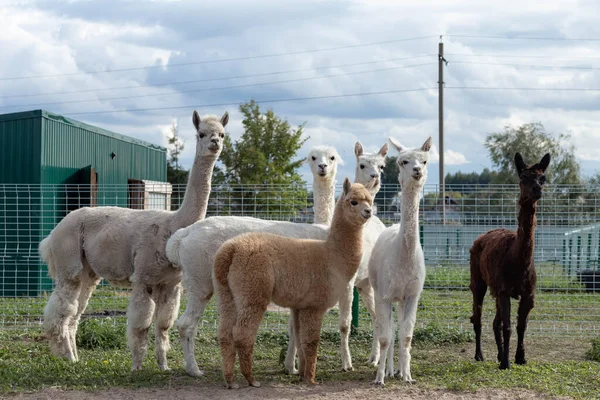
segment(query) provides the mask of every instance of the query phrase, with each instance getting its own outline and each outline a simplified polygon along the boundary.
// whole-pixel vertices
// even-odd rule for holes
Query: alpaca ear
[[[549,165],[551,157],[549,153],[545,154],[541,161],[538,164],[539,168],[543,171],[541,172],[545,172],[545,171]]]
[[[343,167],[344,163],[344,162],[340,155],[337,153],[335,154],[336,160],[338,165],[342,165]]]
[[[201,118],[196,110],[194,110],[193,115],[193,123],[197,131],[201,130],[200,129]]]
[[[381,148],[379,151],[379,154],[383,157],[385,157],[387,155],[389,148],[388,144],[386,142]]]
[[[427,152],[429,151],[432,146],[432,139],[430,136],[424,143],[421,148],[422,151]]]
[[[514,160],[515,160],[515,164],[519,177],[523,170],[524,170],[528,167],[527,166],[524,161],[522,155],[518,152],[516,152]]]
[[[354,151],[357,158],[363,155],[363,147],[362,145],[358,140],[355,145]]]
[[[403,146],[395,139],[391,137],[388,138],[388,139],[391,144],[395,147],[398,152],[402,152],[406,150],[407,148]]]
[[[343,188],[343,193],[345,197],[349,192],[351,188],[351,184],[352,185],[349,179],[346,177],[344,181]]]
[[[220,121],[223,127],[225,127],[228,123],[229,119],[229,115],[227,111],[226,111],[222,117]]]

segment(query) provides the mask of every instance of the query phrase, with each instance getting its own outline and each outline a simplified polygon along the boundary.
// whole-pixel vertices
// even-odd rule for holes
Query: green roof
[[[0,122],[24,119],[38,118],[40,117],[53,120],[62,123],[70,125],[98,134],[110,137],[122,141],[150,148],[166,152],[167,148],[150,143],[145,141],[120,134],[75,120],[61,115],[49,112],[45,110],[33,110],[31,111],[18,112],[14,113],[0,114]]]

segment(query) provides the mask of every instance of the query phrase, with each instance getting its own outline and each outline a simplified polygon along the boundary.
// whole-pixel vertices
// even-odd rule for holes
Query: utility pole
[[[443,71],[444,63],[447,63],[444,57],[444,48],[441,35],[440,37],[440,42],[438,46],[438,68],[438,80],[439,90],[438,94],[439,110],[439,184],[442,203],[442,224],[445,224],[446,220],[445,209],[445,187],[444,164],[444,140],[443,95],[444,82],[443,75]]]

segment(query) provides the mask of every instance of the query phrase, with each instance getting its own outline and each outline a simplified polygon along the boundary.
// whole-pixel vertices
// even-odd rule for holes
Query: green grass
[[[592,340],[592,348],[586,352],[586,357],[591,360],[595,361],[600,362],[600,338],[599,338]]]
[[[509,371],[500,371],[494,359],[494,346],[489,335],[484,337],[484,354],[489,361],[479,363],[472,360],[474,345],[470,334],[433,325],[415,329],[412,366],[413,376],[422,388],[443,388],[464,392],[487,388],[501,388],[528,389],[550,395],[566,395],[578,398],[600,397],[600,363],[585,360],[585,339],[528,337],[528,365],[522,366],[513,365]],[[129,371],[131,358],[126,348],[109,348],[100,340],[91,349],[79,348],[80,362],[73,364],[50,355],[47,344],[39,332],[31,331],[27,334],[0,332],[0,389],[2,393],[40,390],[47,387],[55,387],[67,390],[75,389],[96,390],[112,387],[153,387],[215,384],[221,382],[220,359],[217,341],[213,334],[202,333],[196,340],[196,354],[199,363],[207,374],[201,379],[190,378],[183,370],[182,355],[176,333],[172,333],[173,348],[168,355],[172,372],[159,372],[151,347],[144,364],[144,370],[133,373]],[[334,331],[324,331],[319,351],[317,378],[318,382],[358,382],[367,385],[374,379],[375,369],[366,364],[371,336],[368,331],[360,330],[350,339],[355,371],[346,373],[340,371],[339,334]],[[255,347],[254,368],[257,379],[273,384],[297,384],[298,378],[284,375],[282,363],[288,335],[278,332],[260,331]],[[113,341],[122,341],[123,323],[116,322]],[[387,386],[402,386],[398,380],[387,379]]]

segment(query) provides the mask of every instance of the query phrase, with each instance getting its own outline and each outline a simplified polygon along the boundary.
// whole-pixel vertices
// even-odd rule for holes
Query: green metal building
[[[45,267],[39,260],[37,249],[40,240],[70,211],[83,206],[109,205],[127,207],[140,200],[131,189],[133,185],[143,185],[143,181],[166,182],[167,161],[165,148],[109,131],[42,110],[0,115],[0,296],[36,296],[51,286]]]

